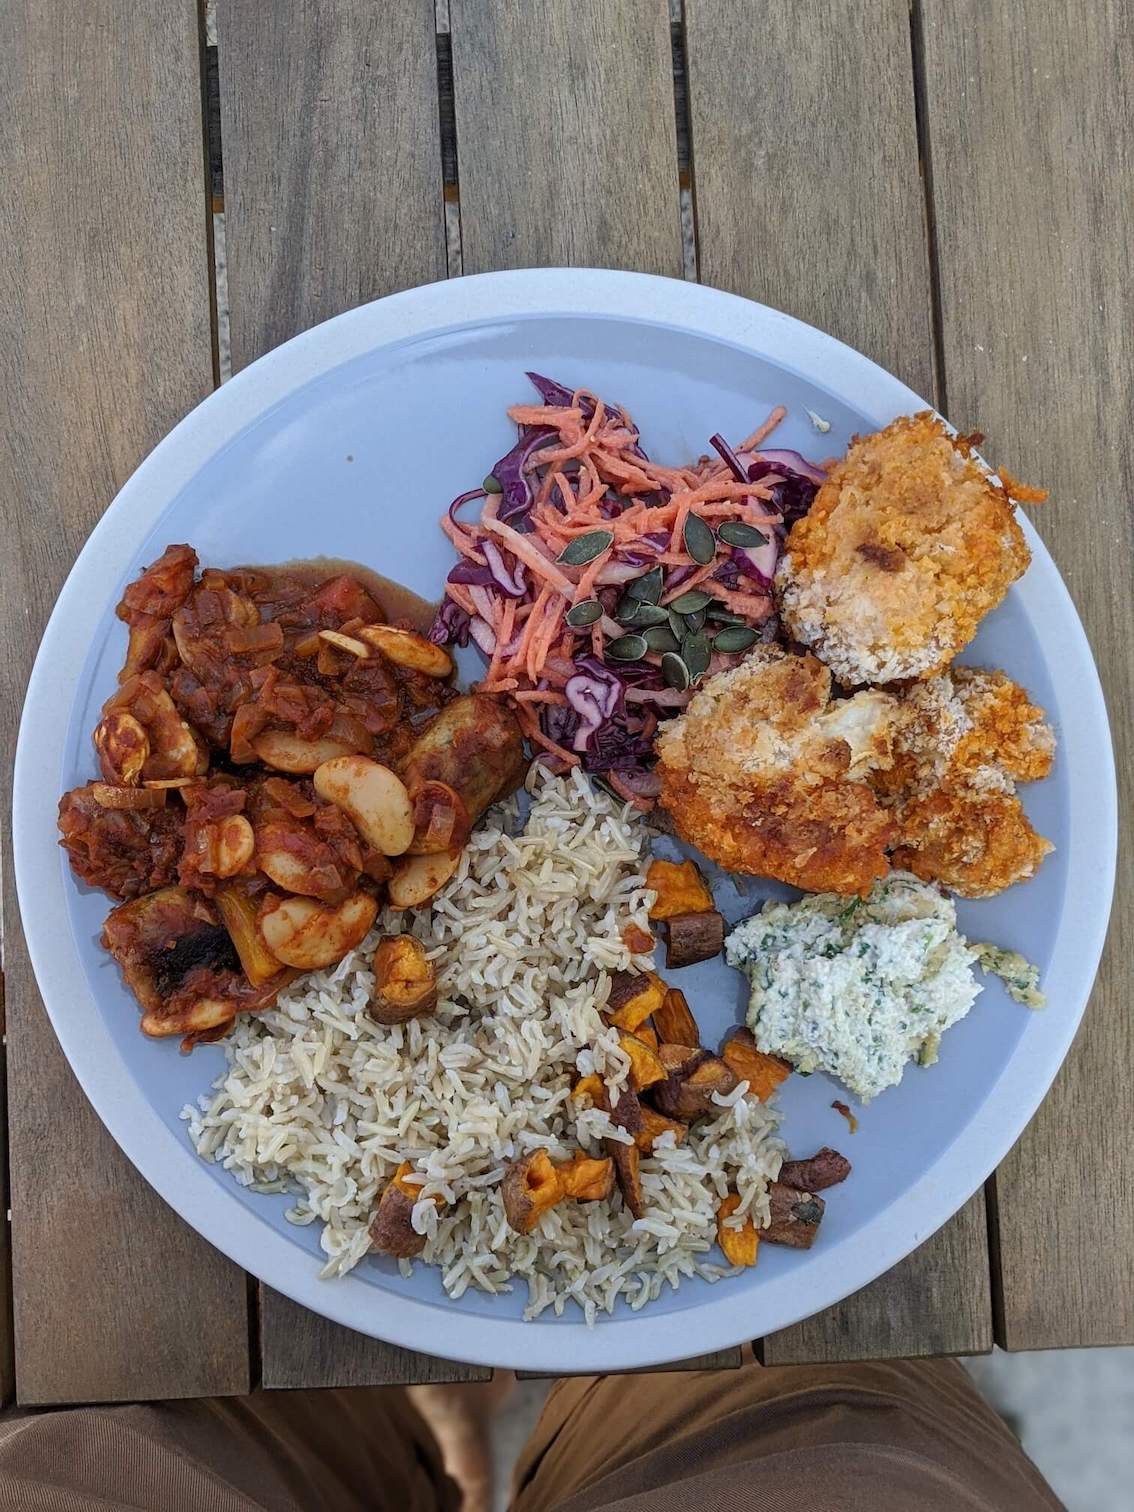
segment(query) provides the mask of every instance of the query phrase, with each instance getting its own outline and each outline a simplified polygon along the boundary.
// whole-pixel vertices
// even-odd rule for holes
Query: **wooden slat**
[[[262,1382],[263,1388],[297,1388],[315,1385],[358,1386],[378,1384],[397,1385],[491,1380],[492,1369],[463,1364],[404,1349],[346,1329],[302,1307],[268,1287],[261,1287]]]
[[[686,0],[686,45],[700,279],[793,313],[856,346],[924,394],[932,395],[934,368],[924,202],[919,172],[909,17],[906,0],[866,0],[853,13],[822,0],[753,5],[747,0]],[[979,1196],[928,1244],[856,1297],[764,1342],[766,1363],[985,1350],[991,1345],[987,1233]],[[748,38],[768,66],[736,67],[737,39]]]
[[[387,6],[367,0],[232,0],[218,9],[218,38],[232,351],[234,370],[320,320],[397,289],[446,276],[433,0],[404,0]]]
[[[10,1231],[7,1222],[0,1231],[0,1406],[5,1406],[13,1400],[15,1393],[15,1371],[14,1346],[10,1300],[12,1292]],[[0,1178],[6,1177],[9,1168],[6,1071],[7,1050],[5,1038],[0,1047]],[[4,1023],[5,1000],[3,972],[0,968],[0,1029]],[[0,858],[0,878],[8,868],[9,857],[6,850]],[[0,948],[3,943],[3,896],[0,892]],[[0,586],[0,624],[5,611],[2,586]],[[5,1210],[8,1206],[7,1183],[3,1187]],[[3,771],[7,772],[6,756]],[[0,953],[0,966],[4,957]]]
[[[677,1373],[693,1371],[709,1371],[738,1369],[744,1362],[744,1353],[741,1347],[733,1347],[697,1356],[677,1360],[660,1365],[633,1369],[615,1373],[632,1375],[662,1373]],[[547,1372],[516,1371],[517,1379],[549,1380],[564,1378],[563,1376]]]
[[[864,0],[853,8],[823,0],[795,0],[790,6],[764,0],[686,0],[686,43],[700,280],[788,311],[848,342],[929,396],[933,373],[924,203],[918,169],[917,135],[907,0]],[[737,66],[746,53],[751,66]]]
[[[797,1325],[764,1338],[758,1350],[765,1365],[984,1353],[993,1347],[989,1265],[983,1259],[986,1243],[986,1214],[983,1193],[977,1193],[951,1221],[897,1267],[854,1295]]]
[[[1129,1137],[1130,1074],[1134,1061],[1131,942],[1134,919],[1134,686],[1131,675],[1134,634],[1134,438],[1134,323],[1129,312],[1134,263],[1130,218],[1134,197],[1134,13],[1120,0],[1082,6],[1067,0],[1026,0],[1007,8],[973,0],[926,0],[922,7],[926,114],[939,263],[947,403],[952,419],[988,433],[990,453],[1016,473],[1051,488],[1051,500],[1034,512],[1085,621],[1106,688],[1120,779],[1119,885],[1106,960],[1083,1028],[1054,1090],[996,1177],[1001,1282],[997,1336],[1009,1349],[1134,1342],[1134,1152]]]
[[[113,0],[14,0],[0,12],[0,44],[16,137],[9,137],[8,184],[4,195],[0,299],[7,320],[0,361],[3,394],[0,494],[4,547],[0,736],[8,775],[22,694],[39,636],[66,572],[102,509],[142,457],[213,385],[197,5],[194,0],[132,8],[127,23]],[[244,1276],[176,1217],[128,1164],[91,1110],[68,1070],[38,998],[17,923],[10,862],[5,855],[10,1160],[17,1381],[20,1400],[32,1403],[235,1392],[248,1388],[247,1314]]]
[[[667,0],[545,0],[535,8],[526,0],[450,0],[464,272],[539,265],[612,266],[682,276],[682,257],[677,210],[676,134]]]
[[[304,0],[288,5],[236,0],[220,8],[218,37],[232,353],[235,370],[312,324],[387,292],[445,277],[446,259],[438,117],[433,0],[408,0],[396,6],[376,6],[369,0]],[[308,1312],[267,1287],[259,1288],[262,1377],[264,1386],[339,1386],[483,1378],[486,1372],[388,1346]]]

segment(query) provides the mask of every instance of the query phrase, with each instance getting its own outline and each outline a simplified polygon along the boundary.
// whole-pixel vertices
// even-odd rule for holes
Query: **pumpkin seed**
[[[490,473],[483,479],[482,486],[483,491],[488,494],[497,494],[502,493],[502,486],[495,476]]]
[[[688,632],[684,618],[669,607],[666,611],[669,625],[674,634],[676,639],[680,642]]]
[[[645,656],[648,650],[648,645],[644,636],[637,634],[628,634],[617,638],[606,645],[605,654],[608,659],[620,661],[636,661]]]
[[[655,627],[668,624],[669,617],[667,611],[651,603],[639,602],[636,606],[636,612],[634,616],[634,622],[637,626],[646,627]]]
[[[636,621],[640,603],[624,593],[618,603],[614,617],[621,624],[628,625]]]
[[[744,617],[715,604],[706,609],[706,618],[711,622],[730,625],[745,624]]]
[[[768,544],[768,537],[753,526],[740,521],[730,521],[722,524],[719,528],[718,533],[720,540],[730,545],[740,547],[755,547]]]
[[[717,543],[712,531],[705,521],[691,511],[686,518],[683,529],[683,540],[686,551],[700,565],[706,565],[711,562],[715,556]]]
[[[682,691],[689,687],[691,679],[688,667],[679,654],[675,653],[669,653],[662,656],[661,665],[662,676],[665,682],[669,687]]]
[[[678,614],[688,614],[707,607],[712,601],[712,594],[700,589],[693,589],[681,595],[667,606]]]
[[[705,624],[706,616],[706,611],[702,609],[684,615],[683,617],[686,625],[689,632],[695,633],[701,630]]]
[[[627,584],[626,591],[627,595],[636,600],[656,605],[660,597],[663,585],[663,568],[659,565],[652,568],[637,579],[633,579]]]
[[[689,671],[691,679],[695,681],[708,670],[711,653],[707,637],[699,633],[687,635],[681,646],[681,656]]]
[[[557,561],[566,565],[579,566],[591,562],[612,545],[614,537],[612,532],[604,530],[595,530],[584,534],[571,541],[558,556]]]
[[[651,651],[658,653],[671,653],[679,651],[679,641],[667,624],[657,624],[646,630],[643,637]]]
[[[565,617],[567,624],[574,628],[583,628],[591,625],[601,618],[603,612],[601,603],[596,599],[588,599],[575,604],[567,613]]]
[[[758,640],[758,633],[749,627],[742,625],[728,625],[717,633],[713,641],[714,650],[725,654],[745,651]]]

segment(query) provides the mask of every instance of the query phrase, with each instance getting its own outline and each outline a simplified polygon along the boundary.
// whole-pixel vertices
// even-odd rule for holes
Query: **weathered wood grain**
[[[463,1364],[404,1349],[346,1329],[302,1307],[267,1286],[259,1288],[263,1388],[296,1388],[327,1385],[347,1387],[379,1384],[400,1385],[491,1380],[492,1369]]]
[[[4,545],[0,730],[7,783],[24,684],[55,595],[91,527],[139,460],[213,385],[197,5],[195,0],[133,8],[127,25],[112,0],[15,0],[0,11],[0,42],[15,134],[9,136],[8,184],[1,208],[0,304],[5,322],[0,371],[5,403],[0,422],[0,505]],[[42,1010],[18,928],[10,859],[4,855],[10,1156],[15,1334],[19,1400],[28,1403],[193,1395],[245,1391],[249,1382],[245,1285],[243,1275],[179,1220],[127,1163],[79,1091]]]
[[[240,368],[291,336],[338,312],[397,289],[445,277],[446,260],[438,115],[433,0],[412,0],[401,6],[375,6],[367,0],[307,0],[287,5],[235,0],[220,8],[218,35],[233,368]],[[265,1286],[259,1290],[262,1375],[264,1386],[329,1386],[481,1379],[491,1373],[400,1350],[310,1313]]]
[[[737,1369],[745,1362],[742,1347],[733,1347],[697,1356],[677,1360],[656,1366],[636,1368],[614,1373],[630,1375]],[[561,1377],[548,1372],[521,1371],[516,1371],[517,1379],[557,1379]]]
[[[768,303],[829,331],[883,364],[924,395],[933,396],[934,364],[925,208],[920,176],[908,6],[901,0],[866,0],[851,20],[845,8],[814,0],[753,6],[745,0],[686,0],[686,40],[699,271],[702,280]],[[982,1200],[978,1195],[946,1228],[871,1287],[815,1318],[763,1341],[766,1363],[986,1350],[991,1344],[987,1235]],[[735,67],[739,39],[762,60],[760,66]]]
[[[1107,955],[1083,1028],[1055,1087],[996,1178],[1000,1271],[997,1338],[1009,1349],[1134,1342],[1134,1157],[1128,1115],[1134,1057],[1131,960],[1134,947],[1134,682],[1134,516],[1129,505],[1134,492],[1134,326],[1129,303],[1134,274],[1131,210],[1134,200],[1134,13],[1120,0],[1081,6],[1066,0],[1024,0],[1012,7],[985,6],[978,0],[927,0],[922,4],[925,104],[937,239],[947,412],[959,425],[987,432],[989,453],[1019,475],[1051,489],[1051,499],[1033,512],[1084,619],[1106,688],[1120,781],[1119,883]]]
[[[986,1259],[986,1214],[983,1192],[978,1192],[953,1219],[896,1267],[856,1294],[795,1326],[764,1338],[759,1351],[765,1365],[982,1353],[990,1350],[993,1342],[989,1268]]]
[[[609,265],[681,277],[676,140],[667,0],[546,0],[535,9],[524,0],[451,0],[450,9],[464,272],[541,265]]]
[[[376,5],[370,0],[229,0],[217,13],[232,351],[234,369],[319,321],[394,290],[442,278],[446,273],[433,0],[405,0],[395,5]]]
[[[12,1283],[10,1226],[6,1223],[0,1234],[0,1406],[7,1405],[15,1396],[15,1365],[11,1305]],[[0,1057],[0,1172],[7,1174],[9,1167],[6,1071],[6,1039]],[[0,1026],[4,1025],[4,975],[0,969]],[[0,857],[0,876],[8,868],[9,858],[6,850]],[[0,906],[0,947],[3,943],[3,910]],[[6,1182],[3,1188],[6,1212],[8,1204],[8,1190]],[[0,591],[0,616],[3,612],[3,595]],[[4,897],[0,894],[0,905]]]
[[[700,280],[772,305],[818,326],[863,351],[928,397],[932,384],[932,351],[924,200],[918,170],[917,133],[907,0],[867,0],[851,9],[822,0],[797,0],[789,5],[743,0],[686,0],[686,43]]]

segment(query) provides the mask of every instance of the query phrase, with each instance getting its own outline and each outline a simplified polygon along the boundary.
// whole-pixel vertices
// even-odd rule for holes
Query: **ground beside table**
[[[16,0],[0,20],[17,130],[1,277],[11,332],[0,353],[4,401],[3,721],[7,773],[24,684],[54,597],[91,526],[146,451],[219,380],[222,349],[238,368],[294,332],[373,296],[459,272],[544,264],[619,266],[703,279],[805,317],[864,350],[939,404],[963,429],[981,425],[997,458],[1053,491],[1035,520],[1054,550],[1093,640],[1120,749],[1130,749],[1134,453],[1126,420],[1134,393],[1134,330],[1125,309],[1134,270],[1126,213],[1134,198],[1134,118],[1120,82],[1131,55],[1130,15],[1113,0],[1083,10],[1061,0],[989,8],[973,0],[917,0],[864,0],[852,8],[820,1],[686,0],[675,20],[666,0],[542,0],[537,45],[525,0],[408,0],[394,8],[357,0],[221,0],[216,55],[207,47],[197,0],[121,12],[110,0]],[[83,1099],[54,1041],[26,962],[4,853],[11,1246],[0,1246],[0,1284],[11,1287],[13,1334],[0,1352],[0,1388],[28,1403],[176,1396],[247,1388],[474,1377],[485,1373],[392,1349],[330,1324],[254,1284],[191,1232],[129,1168]],[[915,1254],[856,1297],[758,1345],[766,1362],[904,1354],[1134,1341],[1134,1159],[1121,1117],[1132,1055],[1127,942],[1134,903],[1130,876],[1121,878],[1111,945],[1085,1025],[1050,1098],[987,1189]],[[229,332],[218,330],[213,229],[223,193]],[[1083,1208],[1106,1215],[1106,1239],[1078,1220]],[[206,97],[213,63],[219,63],[219,112]]]

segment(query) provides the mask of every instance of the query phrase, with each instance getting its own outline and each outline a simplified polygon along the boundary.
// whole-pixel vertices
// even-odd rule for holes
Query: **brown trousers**
[[[513,1512],[840,1512],[1040,1512],[1061,1506],[1003,1422],[991,1411],[954,1360],[763,1369],[753,1363],[735,1371],[569,1379],[557,1383],[516,1470]],[[460,1500],[428,1429],[400,1389],[256,1393],[247,1397],[13,1413],[0,1420],[0,1512],[330,1512],[458,1512]]]

